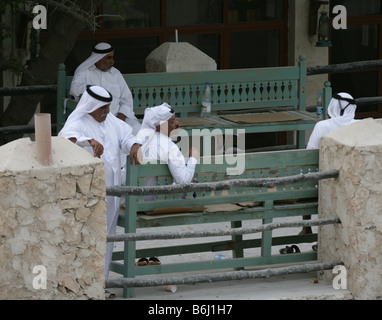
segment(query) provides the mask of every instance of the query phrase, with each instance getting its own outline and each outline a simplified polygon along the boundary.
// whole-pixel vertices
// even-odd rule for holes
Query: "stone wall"
[[[52,141],[53,166],[44,167],[36,161],[35,144],[28,138],[14,141],[0,148],[0,299],[104,299],[104,269],[106,245],[106,203],[105,184],[106,172],[103,162],[67,140],[56,136]],[[46,290],[44,281],[46,277]]]
[[[347,287],[352,293],[355,299],[382,299],[382,121],[367,119],[335,131],[322,138],[320,153],[320,171],[336,169],[341,172],[338,179],[325,180],[320,182],[320,201],[319,214],[321,218],[338,216],[342,223],[338,225],[321,226],[319,230],[319,261],[326,261],[341,260],[346,268],[347,274]],[[331,271],[326,271],[324,277],[327,281],[332,281],[333,275]]]

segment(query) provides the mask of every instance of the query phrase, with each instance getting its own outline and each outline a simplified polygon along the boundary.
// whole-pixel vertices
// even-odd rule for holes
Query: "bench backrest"
[[[303,110],[306,100],[306,58],[301,56],[298,66],[292,67],[259,68],[253,69],[237,69],[197,72],[159,73],[125,74],[124,77],[132,93],[134,102],[134,111],[136,115],[143,115],[146,107],[150,107],[168,102],[182,118],[187,117],[192,113],[200,113],[201,101],[206,82],[210,82],[212,94],[212,111],[247,109],[259,108],[294,107]],[[69,104],[66,115],[63,115],[65,97],[69,97],[69,92],[72,76],[66,76],[65,65],[60,65],[58,75],[57,113],[59,128],[74,107],[73,103]]]
[[[271,188],[245,187],[234,187],[229,190],[218,191],[196,192],[196,198],[192,192],[158,195],[156,201],[145,201],[145,196],[130,196],[126,198],[126,205],[129,209],[129,215],[141,211],[149,211],[161,208],[202,206],[209,205],[248,202],[280,201],[294,199],[306,199],[317,198],[318,194],[317,183],[311,182],[305,182]],[[257,153],[242,155],[243,159],[237,161],[245,161],[245,170],[239,175],[227,175],[227,168],[235,167],[231,158],[228,164],[224,156],[217,156],[206,159],[202,158],[196,167],[195,176],[198,183],[234,179],[280,177],[289,176],[318,171],[318,150],[298,150]],[[132,165],[127,172],[127,185],[134,186],[145,186],[146,177],[158,176],[158,185],[171,185],[173,181],[172,177],[166,164],[145,164],[137,167]]]

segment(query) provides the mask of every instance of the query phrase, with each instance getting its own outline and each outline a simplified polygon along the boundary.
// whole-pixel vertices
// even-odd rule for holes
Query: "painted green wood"
[[[170,251],[168,247],[154,247],[154,246],[136,251],[136,258],[156,256],[169,256],[173,255],[197,253],[208,252],[214,252],[231,251],[234,245],[232,241],[228,240],[226,241],[212,242],[204,243],[190,244],[178,246],[173,246]],[[318,238],[316,233],[302,236],[298,235],[294,236],[276,237],[272,237],[272,246],[279,246],[304,243],[312,243],[317,242]],[[237,248],[247,249],[252,248],[261,248],[262,238],[255,239],[243,240],[235,244]],[[118,261],[123,260],[123,252],[113,252],[113,260]]]
[[[129,278],[135,278],[135,261],[136,241],[128,241],[124,243],[124,260],[123,271],[122,276]],[[137,229],[137,225],[136,215],[131,213],[137,212],[137,204],[135,195],[130,197],[126,197],[125,204],[126,209],[125,212],[124,229],[126,233],[135,233]],[[137,171],[132,170],[126,177],[126,184],[132,186],[136,186],[138,180]],[[134,288],[124,288],[123,293],[124,297],[134,297]]]
[[[261,256],[263,257],[267,257],[271,256],[272,244],[272,230],[268,230],[270,231],[266,231],[262,232],[261,243]],[[265,209],[270,211],[273,207],[274,203],[273,200],[267,200],[269,201],[265,201],[264,205]],[[262,219],[262,223],[265,225],[273,222],[273,219],[268,215]]]
[[[295,67],[263,68],[181,73],[162,73],[126,74],[124,77],[129,86],[133,96],[135,115],[143,116],[145,108],[167,102],[173,107],[178,115],[183,118],[199,114],[203,90],[207,80],[211,83],[212,93],[212,112],[227,111],[234,111],[240,109],[256,110],[261,109],[270,109],[280,107],[295,107],[303,114],[306,98],[305,88],[306,84],[306,57],[300,57],[299,65]],[[225,121],[225,126],[221,126],[220,122],[213,123],[212,127],[232,128],[244,128],[247,133],[290,131],[303,131],[312,129],[317,121],[316,117],[307,117],[302,114],[302,120],[282,123],[240,124]],[[57,112],[59,120],[58,131],[62,128],[64,121],[73,108],[68,109],[67,115],[63,115],[65,98],[69,97],[69,90],[72,77],[66,76],[64,65],[60,65],[58,80]],[[298,148],[305,148],[305,132],[298,132]]]
[[[243,236],[241,235],[234,235],[230,238],[232,238],[232,243],[233,245],[231,247],[232,253],[232,257],[235,258],[243,258],[244,256],[244,254],[243,247],[239,245],[242,241],[243,240]],[[241,228],[242,226],[242,221],[235,221],[231,222],[231,228]]]
[[[63,102],[67,94],[66,88],[67,88],[66,82],[66,78],[65,65],[61,64],[60,64],[58,69],[57,78],[57,84],[58,82],[57,91],[57,132],[59,132],[62,128],[66,120],[66,118],[64,114]],[[62,84],[64,85],[59,85]]]
[[[332,97],[332,92],[331,83],[328,81],[324,83],[323,96],[323,107],[324,107],[323,111],[324,119],[328,119],[328,115],[327,112],[330,101]]]
[[[261,207],[257,207],[252,209],[244,209],[237,212],[233,215],[229,212],[215,212],[213,213],[201,212],[185,215],[174,215],[164,218],[157,216],[155,220],[151,220],[145,219],[146,214],[138,215],[137,226],[139,228],[143,228],[165,226],[188,225],[204,223],[211,223],[222,222],[239,221],[255,219],[262,219],[266,215],[272,218],[290,217],[314,215],[317,214],[318,205],[316,203],[309,207],[302,208],[297,206],[295,208],[292,206],[286,207],[280,210],[275,206],[274,210],[268,211]],[[119,225],[123,225],[124,217],[120,215],[119,220]]]
[[[306,57],[304,56],[300,56],[299,63],[299,73],[300,71],[299,79],[299,101],[298,110],[300,111],[304,110],[305,105],[306,101],[306,89],[307,83],[306,76],[307,72]]]
[[[168,247],[155,247],[155,244],[144,249],[136,250],[136,258],[156,256],[169,256],[173,255],[197,253],[208,252],[219,252],[232,250],[234,245],[238,248],[244,249],[255,248],[261,248],[262,238],[258,238],[245,240],[235,243],[231,240],[211,242],[191,244],[174,246],[169,249]],[[280,246],[292,244],[311,243],[317,242],[318,238],[317,234],[309,234],[305,235],[292,235],[280,237],[272,237],[272,246]],[[123,260],[123,252],[113,252],[113,264]],[[119,262],[118,264],[122,266]]]
[[[277,255],[279,256],[258,257],[244,258],[220,260],[215,260],[196,262],[190,262],[184,263],[154,266],[136,267],[136,272],[137,276],[141,276],[153,274],[162,274],[180,272],[187,272],[218,269],[249,267],[285,263],[293,263],[300,262],[317,260],[317,253],[313,252],[306,252],[308,253]]]
[[[135,267],[136,276],[143,276],[155,274],[161,274],[185,272],[232,268],[233,269],[240,269],[244,267],[262,266],[276,264],[283,264],[301,262],[312,261],[317,260],[317,253],[313,252],[306,252],[308,253],[293,254],[289,254],[274,256],[262,257],[240,258],[234,259],[202,261],[200,262],[192,262],[173,264],[155,266]],[[114,262],[111,269],[116,272],[120,272],[122,268],[121,264]]]
[[[165,101],[171,104],[180,117],[187,117],[192,113],[199,115],[202,95],[206,80],[212,84],[212,112],[245,109],[271,110],[276,107],[296,107],[298,111],[284,111],[289,114],[300,116],[302,120],[276,123],[250,124],[238,124],[227,121],[216,115],[209,117],[213,123],[210,128],[204,131],[202,126],[183,128],[189,133],[202,135],[205,147],[210,145],[214,127],[235,132],[240,129],[244,129],[246,133],[287,131],[298,131],[298,148],[305,148],[305,130],[312,130],[317,120],[315,116],[302,111],[306,101],[306,60],[302,57],[297,67],[248,69],[185,73],[128,74],[124,76],[133,94],[135,113],[142,116],[147,106],[157,105]],[[302,183],[291,186],[272,188],[249,188],[237,187],[228,191],[196,192],[196,198],[192,198],[192,193],[169,195],[158,195],[158,200],[152,203],[144,201],[144,197],[127,197],[125,215],[119,219],[119,224],[124,227],[126,232],[134,233],[139,228],[219,222],[231,222],[233,227],[239,227],[244,220],[260,219],[266,224],[277,218],[317,214],[317,202],[285,204],[279,202],[294,199],[317,199],[318,191],[314,183]],[[239,176],[227,176],[226,171],[227,167],[234,167],[224,162],[224,157],[211,157],[214,161],[208,163],[204,157],[202,165],[197,165],[195,177],[198,182],[218,181],[237,178],[284,176],[318,170],[318,150],[296,150],[281,152],[249,154],[245,155],[245,171]],[[232,237],[231,241],[220,245],[230,247],[236,259],[222,264],[219,262],[195,264],[195,271],[201,266],[208,269],[225,266],[232,268],[242,268],[258,261],[269,263],[286,260],[295,261],[311,255],[278,258],[271,255],[271,246],[275,244],[271,231],[265,231],[261,239],[262,255],[259,259],[243,258],[244,241],[241,236]],[[145,211],[174,206],[185,207],[189,206],[248,202],[255,201],[260,203],[259,207],[244,209],[234,213],[220,212],[211,213],[201,212],[185,215],[171,215],[166,218],[145,219],[144,215],[136,215],[140,211]],[[151,165],[132,167],[128,170],[127,185],[144,185],[145,177],[157,175],[159,184],[170,185],[172,181],[167,165]],[[67,112],[63,115],[63,106],[69,90],[72,77],[66,77],[64,66],[59,67],[57,105],[61,126],[77,103],[67,99]],[[136,244],[133,240],[125,243],[124,252],[114,255],[126,261],[122,265],[112,264],[124,277],[135,277],[139,268],[135,268]],[[179,271],[184,267],[166,266],[147,270],[170,270]],[[124,296],[134,296],[133,288],[124,289]],[[182,248],[163,248],[170,254]],[[330,82],[324,90],[327,96],[331,95]],[[184,270],[192,270],[186,266]]]
[[[307,150],[293,150],[273,152],[268,152],[250,153],[244,155],[245,167],[246,170],[259,170],[273,167],[284,169],[288,167],[292,168],[301,167],[307,170],[313,166],[311,165],[317,165],[319,150]],[[216,174],[220,173],[225,174],[227,167],[232,166],[225,162],[227,156],[213,156],[209,157],[203,157],[203,160],[199,160],[198,164],[203,163],[203,165],[197,165],[195,171],[197,173],[209,173]],[[166,164],[156,164],[155,166],[145,165],[131,167],[131,172],[136,172],[137,176],[142,177],[147,177],[155,175],[163,176],[168,175],[169,177],[170,173]]]
[[[231,228],[238,228],[245,225],[241,221],[257,219],[262,220],[263,224],[271,223],[274,219],[295,216],[316,215],[318,206],[317,202],[318,190],[315,183],[308,182],[285,186],[279,186],[274,188],[236,187],[228,191],[196,192],[196,198],[192,198],[192,192],[166,195],[159,195],[157,201],[145,201],[144,197],[126,197],[127,210],[124,217],[120,217],[118,224],[125,227],[125,232],[134,232],[139,228],[159,227],[222,222],[231,223]],[[123,259],[122,267],[114,263],[112,268],[126,277],[132,277],[155,273],[180,272],[226,268],[241,269],[245,267],[264,264],[305,261],[314,258],[316,254],[306,253],[284,257],[272,255],[272,245],[299,243],[303,241],[308,241],[306,237],[297,235],[284,237],[272,237],[272,231],[264,231],[259,239],[243,240],[243,236],[232,236],[230,240],[209,243],[182,245],[157,248],[153,247],[137,250],[134,240],[125,245],[124,253],[114,253],[114,259]],[[225,171],[229,165],[224,156],[204,157],[201,162],[206,164],[196,166],[195,175],[198,182],[222,181],[229,179],[256,177],[260,178],[271,177],[278,177],[318,171],[318,150],[293,150],[287,151],[257,153],[244,155],[245,165],[245,171],[239,176],[228,176]],[[134,266],[136,259],[143,256],[160,255],[170,255],[223,250],[231,250],[233,259],[217,261],[205,261],[189,264],[168,264],[155,267],[139,268]],[[224,211],[211,213],[204,211],[188,214],[168,215],[155,217],[137,213],[141,211],[148,211],[168,207],[182,207],[249,202],[259,201],[258,206],[237,211],[233,213]],[[172,183],[171,175],[166,164],[149,164],[131,167],[127,174],[127,184],[132,185],[144,185],[145,178],[149,176],[158,176],[158,183],[168,185]],[[261,253],[259,257],[245,257],[244,248],[260,247]],[[124,294],[128,296],[134,296],[134,288],[127,288]],[[310,241],[315,241],[317,235],[311,235]]]

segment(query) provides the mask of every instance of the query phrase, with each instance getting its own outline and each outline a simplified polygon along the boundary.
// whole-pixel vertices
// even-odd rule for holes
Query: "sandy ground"
[[[232,281],[178,285],[175,292],[166,291],[164,286],[136,288],[134,300],[261,300],[284,299],[334,299],[351,299],[351,293],[346,290],[335,290],[330,282],[317,281],[317,272],[296,274],[264,279],[252,279]],[[216,259],[216,255],[220,254],[230,257],[231,252],[212,252],[162,257],[158,257],[164,265],[167,262],[181,262]],[[161,231],[182,231],[216,229],[229,229],[230,225],[226,223],[215,223],[217,224],[189,225],[177,227],[167,227],[151,229],[138,230],[138,232]],[[179,239],[175,240],[155,240],[155,246],[164,246],[176,241],[177,244],[203,242],[203,239]],[[297,234],[302,228],[274,229],[273,234],[277,236],[291,234]],[[245,250],[245,256],[257,256],[261,254],[258,248]],[[302,252],[312,251],[312,243],[298,244]],[[154,245],[152,241],[138,241],[137,249]],[[108,289],[115,294],[117,300],[123,299],[122,289]],[[259,225],[261,221],[244,221],[243,227],[249,227]],[[258,238],[259,234],[243,235],[244,239]],[[282,246],[272,247],[272,252],[278,254]],[[122,277],[112,271],[109,276],[110,279]],[[213,237],[208,240],[214,242],[228,237]],[[122,243],[115,243],[115,248],[122,249]],[[284,218],[283,221],[295,221],[297,218]],[[116,233],[123,233],[123,228],[118,228]],[[204,271],[198,271],[193,274],[200,274]],[[313,227],[313,231],[317,231],[317,227]],[[170,273],[164,277],[172,277]],[[149,277],[161,277],[161,275],[153,276]]]

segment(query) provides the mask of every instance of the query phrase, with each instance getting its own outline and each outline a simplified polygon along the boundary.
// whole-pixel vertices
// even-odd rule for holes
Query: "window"
[[[168,26],[185,26],[207,24],[215,24],[223,22],[223,0],[208,1],[204,0],[166,0],[166,20]]]
[[[238,32],[231,32],[230,47],[230,67],[234,69],[246,68],[250,65],[252,67],[273,67],[279,65],[280,57],[280,46],[279,42],[280,34],[279,30],[266,30],[262,31]]]
[[[143,28],[160,26],[161,22],[161,9],[160,0],[122,0],[117,2],[111,1],[105,1],[103,8],[104,17],[103,18],[104,28],[107,30],[121,30],[131,28]]]
[[[282,0],[270,0],[266,1],[246,0],[229,0],[228,4],[229,6],[229,23],[244,22],[251,22],[269,20],[282,20],[284,12],[284,5]]]
[[[332,0],[332,6],[338,5],[342,5],[346,7],[348,15],[352,17],[359,16],[363,16],[380,15],[381,13],[381,1],[379,0],[369,0],[365,1],[349,0]]]
[[[94,33],[90,31],[83,31],[72,53],[68,58],[66,62],[68,74],[73,74],[76,67],[90,55],[92,46],[99,41],[108,42],[115,46],[116,67],[123,73],[134,73],[145,72],[145,58],[157,47],[164,42],[175,41],[175,30],[178,30],[179,41],[187,41],[214,59],[220,69],[283,66],[287,65],[287,32],[288,28],[287,9],[288,0],[148,0],[121,0],[117,1],[107,1],[99,8],[100,14],[105,15],[100,18],[99,29]]]
[[[341,1],[337,0],[331,2],[332,7],[338,4],[346,6],[348,17],[348,26],[347,30],[342,29],[338,30],[332,29],[332,47],[330,51],[330,63],[334,64],[382,59],[382,42],[381,38],[382,16],[381,0],[360,1],[352,0]],[[334,92],[347,92],[356,98],[382,96],[382,70],[368,70],[363,71],[332,74],[330,78]],[[357,118],[378,117],[382,116],[382,105],[369,105],[357,108]]]

